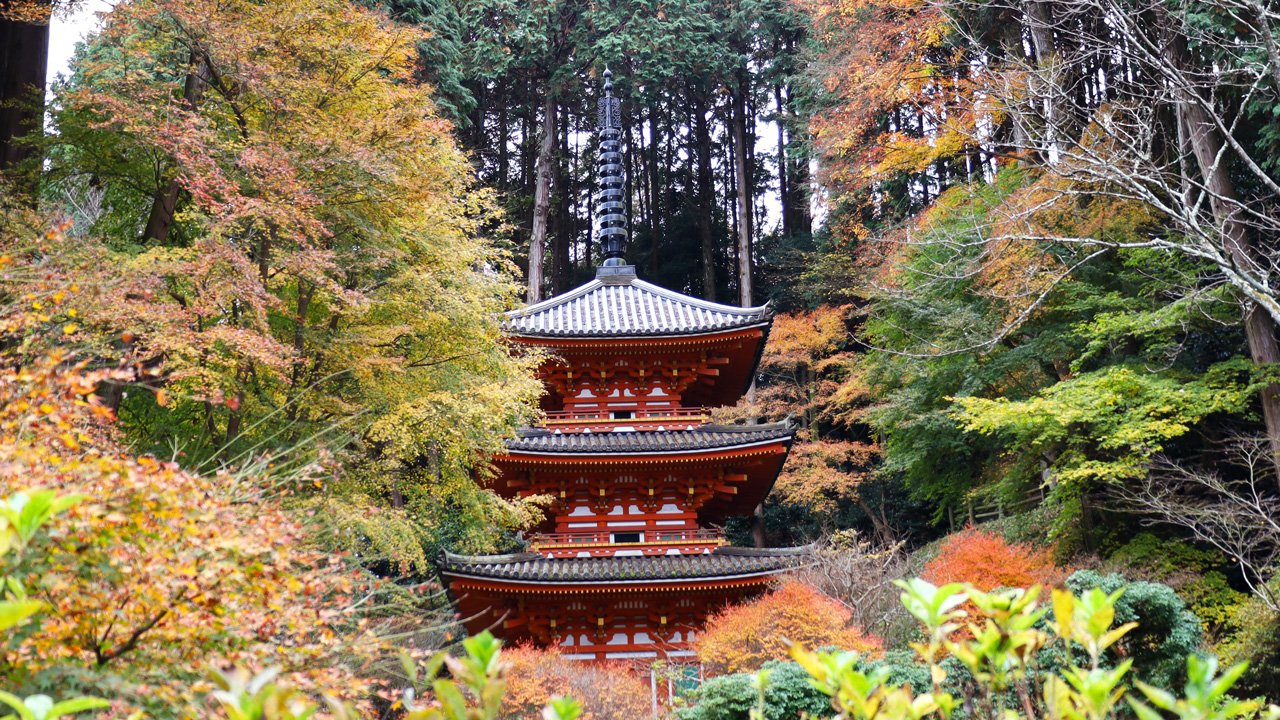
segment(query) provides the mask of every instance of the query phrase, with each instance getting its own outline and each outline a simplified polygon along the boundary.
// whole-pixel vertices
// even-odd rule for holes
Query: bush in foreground
[[[1034,585],[1060,585],[1067,573],[1054,564],[1051,553],[1046,550],[1038,550],[1027,545],[1009,543],[1000,535],[992,531],[971,527],[945,538],[937,555],[924,567],[921,577],[933,583],[966,582],[978,589],[987,592],[1002,587],[1028,587]]]
[[[504,720],[538,720],[549,697],[560,695],[573,696],[582,704],[583,720],[641,720],[651,713],[650,689],[647,683],[623,665],[587,663],[566,658],[556,650],[517,645],[504,652],[502,657],[511,664],[506,675],[507,693],[501,706],[500,717]]]
[[[851,612],[837,601],[824,595],[812,586],[790,579],[767,594],[749,603],[727,607],[709,619],[703,632],[694,643],[695,652],[709,673],[716,674],[757,670],[768,660],[786,658],[788,641],[805,643],[815,647],[832,646],[866,652],[879,651],[880,641],[851,624]]]

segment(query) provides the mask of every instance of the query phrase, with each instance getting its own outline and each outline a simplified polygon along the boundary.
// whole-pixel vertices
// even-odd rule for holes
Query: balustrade
[[[608,431],[616,427],[626,427],[638,430],[649,430],[675,425],[669,429],[682,429],[690,425],[700,425],[711,419],[705,408],[668,407],[658,408],[634,407],[630,409],[610,408],[588,408],[545,412],[544,427],[565,432],[579,432],[589,429],[595,432]]]
[[[588,546],[606,546],[703,545],[712,547],[726,544],[722,532],[714,529],[663,529],[646,528],[633,530],[603,529],[599,530],[541,534],[534,535],[529,542],[533,551],[545,551]],[[619,536],[636,537],[625,541],[615,539]]]

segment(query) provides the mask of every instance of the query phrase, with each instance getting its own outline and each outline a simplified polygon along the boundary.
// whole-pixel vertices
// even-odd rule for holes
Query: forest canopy
[[[1026,595],[1001,595],[1003,585],[1041,584],[1148,623],[1121,646],[1141,656],[1134,675],[1169,687],[1214,673],[1182,660],[1192,652],[1245,661],[1235,692],[1277,700],[1280,653],[1280,163],[1280,6],[1270,0],[687,0],[678,3],[631,0],[316,0],[124,0],[103,13],[62,76],[44,87],[49,17],[76,11],[77,3],[0,0],[0,503],[13,515],[46,506],[38,522],[3,521],[4,604],[17,629],[0,643],[0,678],[22,693],[111,696],[114,714],[194,715],[212,695],[205,661],[279,670],[306,693],[327,693],[366,712],[390,712],[415,663],[464,635],[435,567],[441,555],[523,551],[551,498],[504,499],[489,489],[490,458],[519,428],[539,421],[539,354],[506,342],[502,312],[566,293],[596,277],[596,116],[606,67],[620,102],[629,262],[643,279],[687,295],[776,313],[752,389],[737,407],[715,409],[716,423],[794,422],[795,443],[770,495],[753,517],[728,519],[723,530],[736,545],[814,545],[812,564],[756,605],[723,609],[699,653],[720,679],[688,713],[748,718],[756,687],[732,671],[774,667],[788,688],[770,707],[814,708],[809,668],[785,664],[781,638],[756,636],[762,613],[812,609],[796,626],[863,656],[840,672],[899,674],[936,693],[930,667],[958,673],[965,647],[934,613],[932,648],[961,648],[951,660],[910,655],[921,631],[894,581],[909,576],[970,587],[935,591],[998,623],[1035,614]],[[555,653],[511,652],[527,675],[511,679],[522,717],[539,711],[549,687],[617,687],[641,713],[644,690],[614,668],[578,675]],[[494,648],[473,637],[455,681],[496,682],[497,669],[464,670]],[[846,661],[796,650],[802,663]]]

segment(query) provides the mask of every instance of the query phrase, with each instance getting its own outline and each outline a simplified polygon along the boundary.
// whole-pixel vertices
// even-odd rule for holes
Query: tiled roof
[[[539,428],[521,429],[519,437],[505,441],[506,448],[513,451],[579,453],[633,453],[724,448],[745,445],[763,441],[789,438],[795,430],[790,421],[769,424],[732,426],[718,425],[704,425],[691,430],[635,431],[620,431],[596,433],[566,433],[558,434]]]
[[[812,548],[806,547],[766,549],[722,547],[705,554],[575,558],[559,559],[545,558],[536,552],[489,556],[464,556],[447,553],[441,567],[445,574],[531,582],[590,582],[669,581],[776,573],[802,565]]]
[[[508,331],[518,336],[553,337],[620,337],[686,335],[730,330],[765,323],[771,318],[772,312],[768,305],[750,308],[719,304],[680,294],[640,280],[633,273],[604,275],[570,292],[507,314],[504,325]]]

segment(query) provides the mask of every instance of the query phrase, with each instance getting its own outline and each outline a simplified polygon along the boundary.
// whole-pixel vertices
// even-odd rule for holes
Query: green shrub
[[[764,696],[765,716],[771,720],[794,720],[804,714],[814,717],[830,717],[833,713],[830,698],[813,687],[809,681],[809,675],[794,662],[768,661],[761,668],[770,672]],[[696,704],[689,707],[676,709],[676,720],[748,720],[752,708],[756,707],[759,692],[751,685],[753,673],[737,673],[710,678],[689,695]]]
[[[1141,532],[1110,555],[1111,559],[1149,573],[1153,578],[1162,581],[1176,574],[1189,572],[1199,574],[1221,567],[1225,563],[1222,554],[1214,550],[1202,549],[1184,541],[1160,537],[1150,532]]]
[[[1142,532],[1110,555],[1112,561],[1133,569],[1149,580],[1169,585],[1186,601],[1191,611],[1210,628],[1223,628],[1240,605],[1246,601],[1248,595],[1233,588],[1222,571],[1230,566],[1227,557],[1215,549],[1201,548],[1182,540],[1160,537],[1150,532]]]
[[[1052,590],[1051,607],[1041,607],[1040,588],[1004,589],[986,593],[964,583],[936,586],[919,579],[898,581],[905,607],[923,626],[927,640],[913,646],[930,671],[931,687],[923,693],[910,681],[897,683],[886,666],[865,663],[857,653],[810,651],[802,646],[792,647],[792,656],[812,678],[812,684],[832,699],[836,720],[1007,720],[1025,717],[1058,720],[1164,720],[1170,713],[1179,720],[1280,720],[1280,706],[1235,700],[1230,694],[1247,665],[1222,667],[1216,658],[1193,653],[1183,657],[1182,687],[1163,689],[1133,677],[1134,653],[1168,651],[1194,623],[1183,622],[1155,645],[1136,622],[1122,622],[1122,615],[1160,620],[1180,609],[1168,587],[1152,583],[1125,583],[1123,578],[1092,573],[1073,578],[1088,591]],[[1056,670],[1037,668],[1039,653],[1052,645],[1061,648],[1068,662]],[[960,661],[969,672],[956,693],[953,672],[943,665],[948,660]],[[750,710],[750,720],[773,720],[762,703]],[[1130,656],[1110,666],[1104,660],[1117,655]],[[1135,596],[1123,609],[1118,602],[1130,592]],[[1107,585],[1121,585],[1109,593],[1100,588]]]
[[[1248,661],[1249,667],[1240,680],[1237,692],[1243,696],[1255,695],[1264,696],[1273,701],[1280,701],[1280,613],[1268,608],[1262,600],[1251,597],[1236,608],[1227,623],[1229,633],[1226,639],[1215,648],[1225,662],[1236,663]],[[1280,579],[1272,582],[1280,584]]]
[[[1139,625],[1125,637],[1110,654],[1113,663],[1123,659],[1133,661],[1134,674],[1145,682],[1165,688],[1173,687],[1183,677],[1186,656],[1197,652],[1201,647],[1203,632],[1201,621],[1187,607],[1185,602],[1167,585],[1150,582],[1129,582],[1119,574],[1103,574],[1090,570],[1081,570],[1068,577],[1067,587],[1078,595],[1092,588],[1098,588],[1109,595],[1117,591],[1124,591],[1115,604],[1115,623],[1120,624],[1135,622]]]

